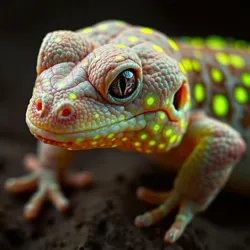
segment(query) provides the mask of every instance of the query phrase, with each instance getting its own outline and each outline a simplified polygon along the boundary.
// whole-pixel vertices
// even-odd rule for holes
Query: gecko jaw
[[[63,147],[66,148],[72,147],[74,144],[74,149],[77,148],[82,147],[82,145],[75,146],[79,140],[90,143],[94,141],[96,135],[100,135],[100,141],[105,142],[107,137],[111,134],[115,135],[120,134],[125,131],[136,131],[140,130],[144,128],[146,124],[146,122],[144,118],[144,114],[139,114],[139,115],[132,117],[127,120],[120,121],[113,124],[91,130],[75,132],[76,133],[64,133],[66,134],[52,132],[50,131],[44,130],[33,124],[26,115],[26,122],[28,126],[31,133],[38,139],[45,143]],[[89,148],[93,148],[93,146],[89,146]]]

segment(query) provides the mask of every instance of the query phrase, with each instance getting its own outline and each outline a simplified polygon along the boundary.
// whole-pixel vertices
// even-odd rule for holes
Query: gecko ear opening
[[[184,78],[184,80],[182,80],[182,83],[180,87],[176,92],[173,99],[173,104],[176,110],[179,111],[185,106],[188,101],[189,90],[188,89],[187,82]]]

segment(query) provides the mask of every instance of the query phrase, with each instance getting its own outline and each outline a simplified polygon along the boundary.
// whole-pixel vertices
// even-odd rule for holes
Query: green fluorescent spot
[[[193,69],[198,72],[200,71],[200,64],[197,60],[193,60],[192,63]]]
[[[179,66],[183,74],[186,74],[186,72],[185,68],[181,62],[179,62]]]
[[[172,145],[176,140],[177,138],[177,135],[173,134],[175,135],[172,135],[169,141]]]
[[[163,112],[159,112],[159,117],[162,121],[163,120],[166,118],[166,114]]]
[[[204,101],[205,97],[205,89],[203,84],[201,83],[196,83],[194,87],[194,96],[195,100],[199,103],[203,101]]]
[[[187,71],[191,71],[192,69],[192,65],[191,61],[187,58],[185,59],[183,59],[182,63],[184,66],[184,67]]]
[[[148,105],[152,105],[155,101],[156,100],[152,97],[148,97],[146,101]]]
[[[227,55],[227,54],[220,52],[219,51],[216,55],[216,60],[217,58],[218,62],[224,65],[228,65],[230,62],[230,60],[228,56]]]
[[[159,124],[155,124],[153,127],[153,130],[156,132],[160,130],[160,125]]]
[[[172,128],[168,128],[165,132],[165,134],[167,137],[171,135],[173,133],[173,129]]]
[[[242,72],[241,79],[242,83],[247,87],[250,87],[250,73],[246,72],[244,72],[243,74]]]
[[[229,108],[229,104],[227,98],[222,94],[218,94],[213,97],[212,107],[214,112],[217,116],[223,116],[227,115]]]
[[[194,37],[190,39],[190,43],[193,47],[198,48],[202,48],[204,44],[204,42],[202,38],[198,37]]]
[[[231,63],[234,67],[239,68],[243,68],[245,66],[245,62],[243,58],[235,54],[233,54],[231,55],[230,56]]]
[[[145,133],[141,135],[141,139],[144,140],[147,138],[147,133],[146,135]]]
[[[110,139],[115,136],[114,135],[113,133],[109,134],[107,137]]]
[[[246,89],[242,87],[236,87],[234,91],[234,96],[237,102],[239,102],[241,104],[247,103],[248,99],[248,94]]]
[[[221,82],[223,77],[222,73],[217,69],[212,69],[211,71],[211,75],[214,81],[219,82]]]
[[[216,49],[223,49],[225,45],[225,41],[223,40],[224,39],[218,36],[211,36],[207,38],[206,43],[209,48]]]

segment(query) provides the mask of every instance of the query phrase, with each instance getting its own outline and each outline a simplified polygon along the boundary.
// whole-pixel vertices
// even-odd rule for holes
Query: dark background
[[[75,30],[108,19],[120,19],[136,25],[150,26],[163,32],[170,36],[203,36],[215,34],[234,38],[250,40],[250,9],[244,1],[193,1],[127,0],[107,1],[87,0],[77,1],[69,0],[39,1],[1,0],[0,5],[0,183],[2,187],[7,177],[19,176],[23,173],[22,158],[27,152],[35,152],[35,140],[29,132],[25,122],[25,112],[32,90],[36,75],[35,71],[37,55],[42,39],[48,32],[59,29],[66,29]],[[0,249],[71,249],[82,250],[91,249],[95,250],[104,249],[164,249],[162,239],[164,232],[172,222],[173,216],[158,226],[141,231],[133,226],[133,217],[151,208],[135,198],[135,189],[140,183],[155,188],[161,183],[161,188],[165,190],[171,188],[172,179],[163,178],[156,168],[151,166],[150,162],[132,154],[119,153],[115,150],[79,152],[73,165],[73,169],[79,169],[85,167],[96,175],[96,185],[93,189],[70,192],[66,192],[72,204],[72,212],[68,217],[62,216],[50,205],[46,206],[36,223],[26,223],[22,217],[22,209],[29,196],[10,196],[0,188]],[[197,216],[182,238],[176,245],[167,247],[166,249],[187,250],[244,250],[250,248],[250,223],[249,214],[250,208],[249,199],[242,198],[222,193],[204,215]]]

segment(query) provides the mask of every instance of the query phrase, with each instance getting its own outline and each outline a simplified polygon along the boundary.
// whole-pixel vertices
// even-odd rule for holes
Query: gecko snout
[[[76,119],[76,108],[74,107],[74,103],[73,103],[69,101],[56,101],[52,98],[45,94],[41,94],[38,98],[37,97],[32,105],[34,112],[33,110],[32,114],[31,119],[34,118],[40,118],[45,118],[45,122],[47,118],[49,119],[53,119],[57,120],[57,123],[64,124],[66,121],[67,125],[70,122],[74,122]]]

